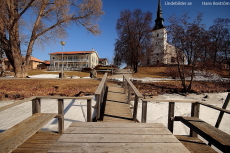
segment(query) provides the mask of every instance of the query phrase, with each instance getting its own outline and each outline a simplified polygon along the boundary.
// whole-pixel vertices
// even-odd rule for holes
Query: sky
[[[102,31],[101,35],[94,35],[90,33],[82,27],[73,25],[68,29],[68,36],[62,40],[66,42],[66,45],[64,47],[64,51],[91,51],[93,47],[95,51],[97,51],[100,58],[107,58],[111,63],[114,53],[114,47],[115,41],[118,37],[117,36],[116,27],[116,23],[120,16],[120,12],[126,9],[133,11],[135,9],[140,9],[144,12],[148,11],[152,12],[153,22],[151,27],[154,27],[156,16],[158,0],[102,0],[103,4],[103,11],[106,13],[100,18],[102,19],[98,22],[100,30]],[[208,26],[212,25],[214,19],[219,18],[230,18],[230,0],[220,1],[222,0],[215,0],[217,1],[209,0],[161,0],[161,4],[163,13],[164,23],[165,26],[169,25],[168,21],[167,21],[170,16],[174,14],[177,16],[183,15],[183,12],[189,12],[191,19],[195,18],[198,12],[204,12],[203,20],[203,24]],[[43,49],[35,47],[33,51],[32,56],[37,58],[41,60],[49,60],[50,58],[49,53],[55,52],[62,51],[62,47],[60,43],[61,39],[51,44],[45,45]],[[222,2],[222,5],[216,5],[212,2]],[[186,5],[178,5],[178,3],[186,3]],[[209,3],[213,5],[204,5]],[[175,5],[169,5],[172,4],[173,1]]]

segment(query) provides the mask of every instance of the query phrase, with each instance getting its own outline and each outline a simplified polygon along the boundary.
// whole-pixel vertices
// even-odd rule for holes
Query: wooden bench
[[[58,115],[54,113],[36,113],[19,123],[15,125],[9,129],[1,133],[0,134],[0,149],[1,153],[7,153],[11,152],[17,148],[17,147],[23,143],[33,135],[40,129],[45,125],[52,119]]]
[[[227,152],[226,153],[230,151],[230,135],[224,132],[209,124],[198,118],[194,117],[190,117],[176,116],[175,119],[175,121],[180,121],[183,123],[198,134],[216,147],[223,152]]]

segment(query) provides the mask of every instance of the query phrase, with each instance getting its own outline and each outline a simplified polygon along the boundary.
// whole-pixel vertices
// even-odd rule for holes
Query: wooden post
[[[60,134],[64,133],[64,103],[63,99],[58,99],[58,117],[59,115],[58,120],[58,133]]]
[[[147,101],[142,100],[142,114],[141,123],[146,123],[147,119]]]
[[[127,80],[125,78],[124,83],[125,83],[124,86],[125,84],[124,88],[124,92],[126,95],[127,85]]]
[[[134,104],[133,117],[134,122],[135,121],[137,116],[138,100],[139,100],[139,99],[137,95],[135,94]]]
[[[99,95],[95,95],[96,97],[96,104],[97,110],[96,119],[99,119],[100,117],[100,102],[101,96]]]
[[[132,87],[128,86],[128,96],[127,103],[130,104],[130,100],[131,92],[131,88]]]
[[[91,99],[87,99],[87,122],[92,122],[92,118],[91,109],[92,105],[91,101],[93,101]]]
[[[219,128],[219,126],[222,120],[224,114],[225,113],[221,111],[219,114],[217,121],[215,125],[216,128]],[[230,94],[229,92],[222,107],[224,109],[226,109],[230,100]],[[211,144],[209,141],[208,145],[211,146]]]
[[[225,112],[220,112],[216,123],[215,126],[217,128],[219,128],[219,126],[222,120],[224,113]],[[229,92],[224,103],[222,107],[224,109],[226,109],[230,100],[230,94]]]
[[[169,102],[168,113],[168,128],[173,134],[174,120],[174,116],[175,102]]]
[[[37,99],[33,99],[32,102],[32,114],[39,113],[41,113],[41,102],[40,98],[35,98]]]
[[[123,80],[122,87],[124,87],[124,84],[125,78],[123,74]]]
[[[200,104],[198,103],[192,103],[191,110],[191,117],[195,117],[199,118]],[[190,129],[190,136],[193,137],[197,137],[197,133],[193,131]]]

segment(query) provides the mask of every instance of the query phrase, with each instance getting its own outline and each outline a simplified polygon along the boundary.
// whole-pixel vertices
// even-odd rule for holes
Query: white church
[[[176,64],[176,56],[175,47],[171,45],[167,42],[167,32],[165,27],[164,26],[164,20],[162,17],[162,13],[161,2],[162,1],[158,0],[157,19],[156,17],[155,24],[155,25],[152,31],[153,50],[152,51],[149,63],[150,65],[169,64]]]

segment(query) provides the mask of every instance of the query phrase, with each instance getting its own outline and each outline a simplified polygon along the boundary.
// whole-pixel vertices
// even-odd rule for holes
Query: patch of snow
[[[3,131],[11,127],[27,118],[31,116],[32,108],[32,103],[33,102],[30,101],[26,102],[8,109],[0,112],[0,131]],[[85,122],[87,118],[87,100],[71,99],[64,99],[64,129],[66,130],[72,122]],[[44,113],[57,113],[58,111],[58,106],[57,99],[41,99],[41,112]],[[52,120],[47,124],[47,125],[42,128],[42,130],[49,131],[57,131],[58,129],[58,122],[56,118]],[[1,106],[12,103],[13,102],[6,102],[0,101],[0,106]],[[93,107],[92,109],[92,117],[93,119],[96,115],[96,111]],[[93,98],[92,101],[92,107],[96,104],[95,98]]]

